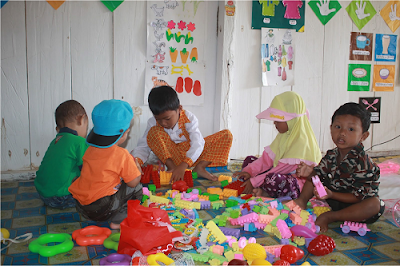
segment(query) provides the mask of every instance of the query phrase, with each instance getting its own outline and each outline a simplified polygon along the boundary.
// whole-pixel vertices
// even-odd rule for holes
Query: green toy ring
[[[64,233],[55,234],[47,233],[40,236],[29,244],[29,250],[34,253],[38,253],[44,257],[49,257],[54,256],[58,254],[67,252],[71,250],[74,246],[71,235]],[[53,242],[60,243],[53,246],[46,246],[46,244],[51,243],[55,243]]]
[[[103,244],[105,248],[112,249],[116,251],[118,251],[118,247],[120,238],[120,233],[112,233],[108,238],[104,240]]]

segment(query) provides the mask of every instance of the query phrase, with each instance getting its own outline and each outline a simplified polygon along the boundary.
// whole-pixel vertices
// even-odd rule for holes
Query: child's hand
[[[313,170],[313,167],[308,165],[303,162],[301,162],[298,166],[296,170],[296,175],[299,177],[308,177],[312,174]]]
[[[313,192],[317,199],[321,200],[325,200],[331,198],[333,193],[331,192],[333,191],[329,190],[325,185],[324,188],[326,192],[328,194],[323,197],[319,197],[319,194],[316,188],[314,186],[314,188]]]
[[[241,186],[241,187],[245,187],[244,191],[241,193],[248,194],[252,194],[253,192],[254,187],[253,186],[249,179],[245,181]]]
[[[174,169],[172,171],[171,181],[169,182],[173,183],[177,181],[182,180],[184,179],[184,175],[186,170],[186,166],[181,164]]]
[[[251,175],[249,173],[245,172],[237,172],[233,173],[232,177],[238,177],[236,178],[241,179],[245,181],[246,180],[250,179]]]

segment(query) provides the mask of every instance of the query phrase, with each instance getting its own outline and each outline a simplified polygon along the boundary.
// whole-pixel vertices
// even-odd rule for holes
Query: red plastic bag
[[[173,229],[170,222],[167,211],[155,208],[142,207],[139,200],[128,200],[128,214],[127,218],[122,221],[120,225],[120,232],[121,232],[118,249],[118,253],[132,256],[135,251],[140,250],[142,254],[149,254],[172,249],[174,239],[182,237],[182,233]]]

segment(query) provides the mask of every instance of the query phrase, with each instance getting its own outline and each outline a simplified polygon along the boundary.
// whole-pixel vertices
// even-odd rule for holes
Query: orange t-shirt
[[[91,146],[87,149],[83,157],[83,164],[80,177],[75,180],[70,186],[69,191],[73,196],[77,200],[83,205],[88,205],[99,199],[117,193],[122,178],[126,184],[127,183],[142,175],[141,174],[137,167],[133,157],[127,150],[116,145],[114,145],[108,148],[99,148]]]

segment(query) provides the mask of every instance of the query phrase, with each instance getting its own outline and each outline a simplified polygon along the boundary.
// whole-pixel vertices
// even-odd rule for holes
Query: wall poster
[[[262,74],[262,78],[263,86],[287,86],[294,85],[294,55],[295,51],[293,38],[294,30],[282,29],[262,28],[261,33],[261,52]]]
[[[370,89],[370,79],[371,65],[369,64],[349,64],[348,73],[348,91],[369,91]]]
[[[394,62],[396,61],[397,38],[397,35],[381,34],[376,34],[375,55],[375,61],[379,61]]]
[[[380,119],[381,101],[381,97],[360,97],[359,100],[359,104],[371,113],[371,123],[380,123]]]
[[[349,59],[352,60],[358,60],[371,61],[372,59],[373,34],[371,33],[351,32],[350,39],[350,55]]]
[[[204,48],[204,43],[206,31],[206,22],[201,14],[205,14],[207,1],[189,1],[166,0],[164,1],[147,1],[147,56],[145,80],[145,90],[144,101],[147,105],[147,98],[150,91],[153,87],[164,85],[168,85],[174,88],[177,92],[182,104],[189,105],[202,105],[204,102],[204,88],[203,87],[205,75]]]
[[[395,70],[395,66],[393,65],[374,65],[373,80],[373,90],[376,91],[394,91]]]

